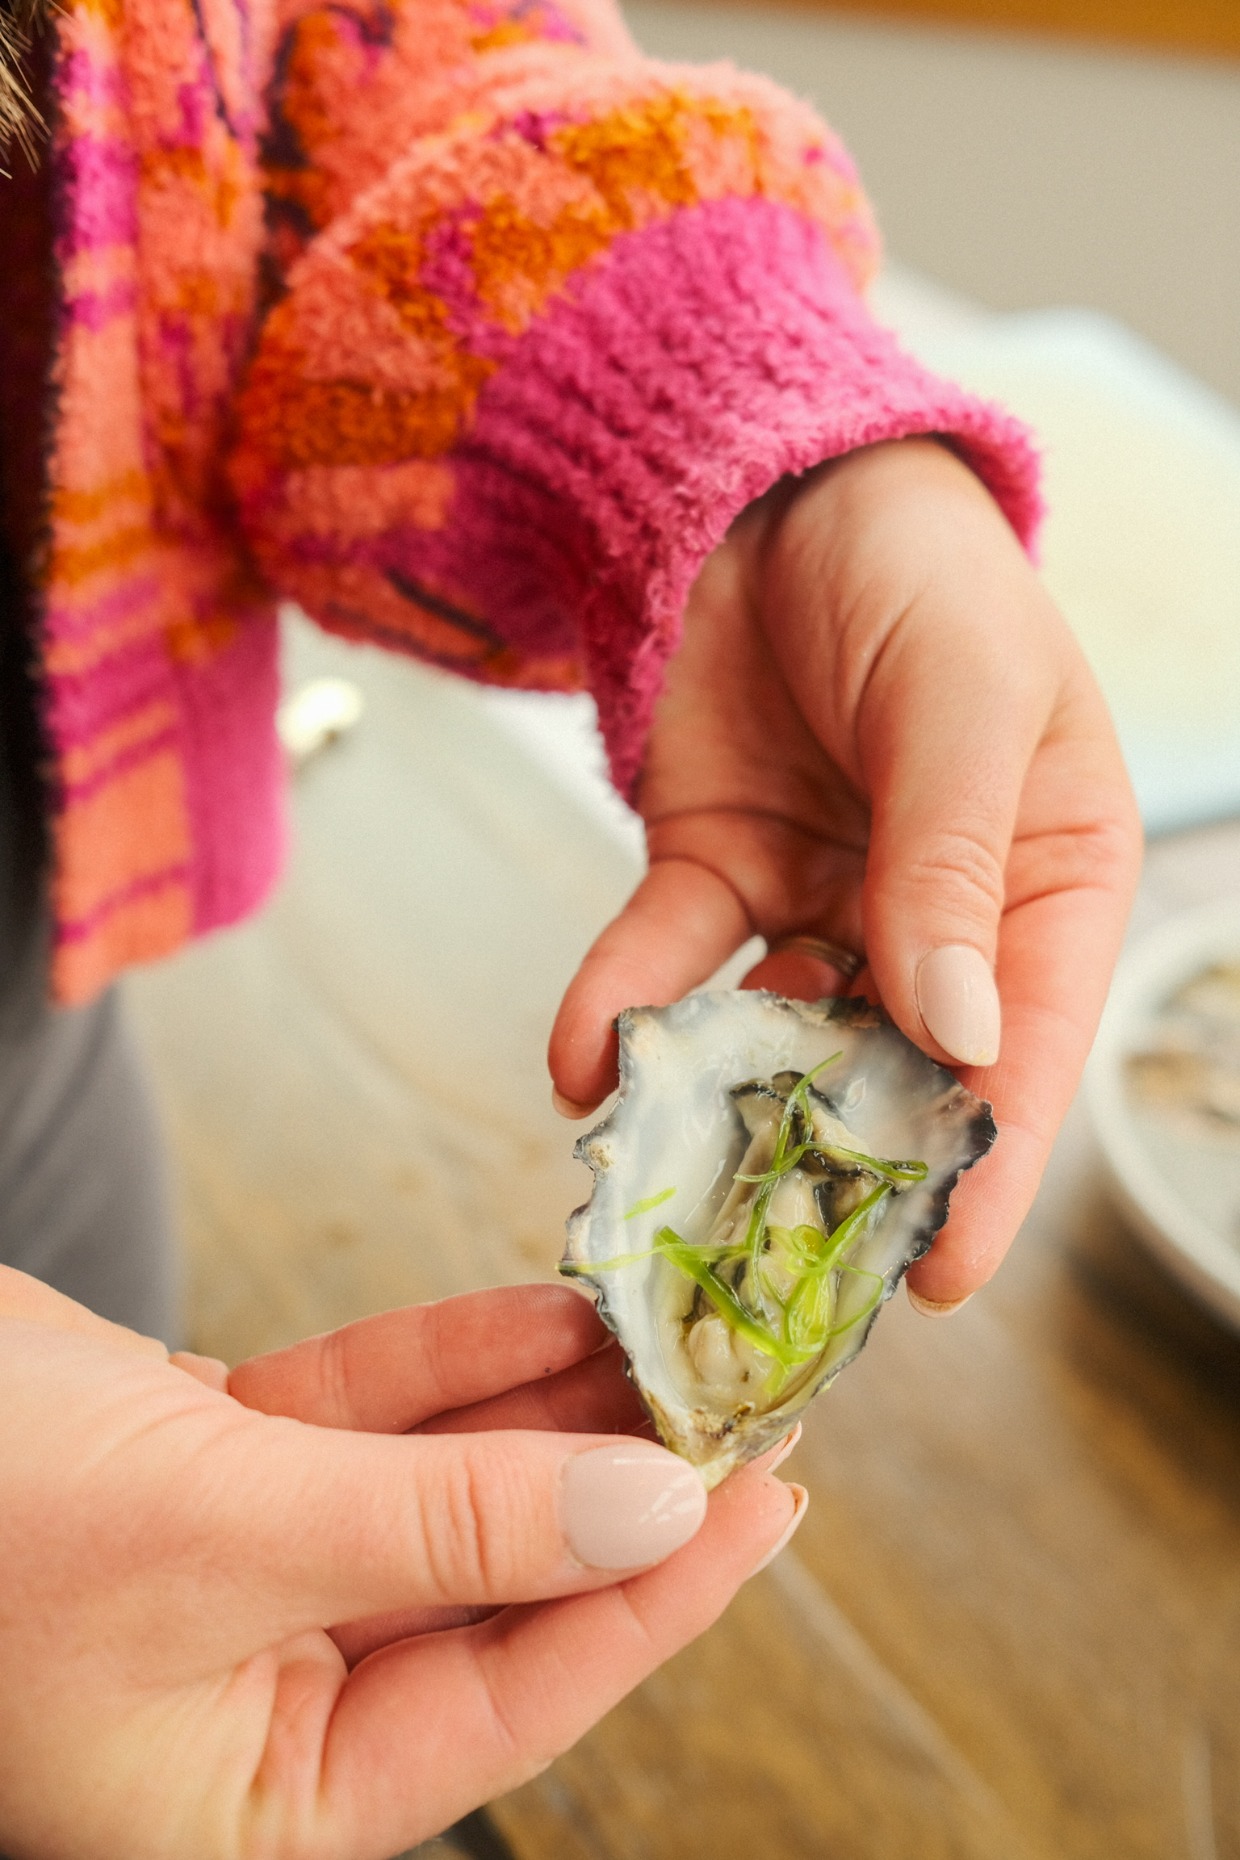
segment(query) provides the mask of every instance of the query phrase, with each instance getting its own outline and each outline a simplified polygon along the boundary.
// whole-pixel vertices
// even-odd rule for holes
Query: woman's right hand
[[[759,1464],[735,1476],[707,1502],[693,1469],[635,1433],[633,1401],[591,1306],[568,1288],[533,1287],[483,1293],[384,1315],[229,1372],[113,1326],[23,1275],[0,1267],[0,1849],[22,1860],[383,1860],[542,1769],[656,1666],[710,1624],[794,1520],[794,1494]]]

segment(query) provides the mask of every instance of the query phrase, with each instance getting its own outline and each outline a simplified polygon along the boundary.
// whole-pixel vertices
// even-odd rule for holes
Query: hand
[[[626,1005],[668,1003],[704,980],[749,937],[812,933],[867,953],[853,992],[877,996],[909,1038],[944,1063],[993,1104],[1000,1134],[993,1154],[959,1185],[948,1226],[908,1278],[915,1300],[943,1310],[966,1298],[995,1271],[1028,1208],[1095,1031],[1139,869],[1140,828],[1109,717],[1080,651],[982,483],[934,440],[901,440],[857,452],[766,498],[743,515],[698,576],[652,734],[637,803],[647,825],[650,873],[590,951],[565,996],[552,1037],[549,1062],[558,1097],[583,1116],[616,1085],[613,1017]],[[840,990],[838,974],[792,954],[767,956],[745,982],[809,998]]]
[[[116,1328],[21,1274],[0,1267],[0,1849],[20,1860],[384,1860],[542,1768],[660,1662],[712,1622],[794,1517],[794,1493],[756,1466],[706,1499],[694,1471],[655,1444],[611,1431],[638,1426],[636,1407],[589,1303],[565,1287],[495,1291],[375,1318],[232,1372]],[[328,1624],[370,1617],[329,1637]]]

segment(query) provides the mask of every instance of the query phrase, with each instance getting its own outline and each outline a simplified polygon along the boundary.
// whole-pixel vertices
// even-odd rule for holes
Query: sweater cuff
[[[1037,456],[1027,429],[1004,413],[939,380],[902,353],[892,336],[874,324],[840,260],[812,220],[768,198],[715,199],[620,238],[519,338],[479,396],[471,428],[459,443],[452,529],[459,581],[511,642],[577,633],[617,788],[633,793],[666,661],[677,645],[684,603],[699,568],[741,510],[779,480],[862,446],[911,435],[940,435],[979,474],[1027,548],[1032,545],[1041,512]]]

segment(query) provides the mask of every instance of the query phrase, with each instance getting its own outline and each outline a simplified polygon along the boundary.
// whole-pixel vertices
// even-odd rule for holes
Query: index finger
[[[510,1389],[553,1376],[594,1353],[608,1337],[589,1300],[568,1286],[535,1285],[492,1289],[380,1314],[239,1365],[230,1375],[228,1393],[248,1408],[325,1427],[380,1433],[404,1433],[437,1415],[499,1396]]]
[[[618,1343],[612,1340],[593,1355],[550,1377],[521,1385],[498,1396],[438,1415],[416,1431],[435,1434],[487,1431],[520,1431],[650,1433],[651,1422],[624,1368],[624,1356]]]
[[[998,1065],[960,1070],[962,1082],[993,1105],[999,1135],[993,1152],[964,1177],[953,1194],[951,1216],[929,1253],[909,1271],[908,1286],[917,1301],[949,1309],[979,1288],[995,1272],[1032,1203],[1054,1140],[1078,1083],[1104,1004],[1139,868],[1140,836],[1123,770],[1103,715],[1089,753],[1051,754],[1051,769],[1041,777],[1044,790],[1069,786],[1096,799],[1088,820],[1064,806],[1054,832],[1047,824],[1014,847],[1009,869],[1010,904],[1001,921],[996,976],[1003,1005],[1004,1039]]]

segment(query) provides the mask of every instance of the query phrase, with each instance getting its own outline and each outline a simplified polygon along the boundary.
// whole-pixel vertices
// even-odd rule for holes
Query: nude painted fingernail
[[[591,1115],[596,1106],[579,1103],[566,1097],[553,1087],[552,1092],[552,1104],[557,1113],[566,1119],[581,1120]]]
[[[587,1451],[566,1461],[560,1492],[560,1518],[567,1544],[577,1561],[589,1568],[619,1571],[648,1566],[666,1558],[695,1535],[706,1516],[707,1494],[695,1469],[662,1448],[629,1442]]]
[[[787,1488],[794,1496],[794,1509],[792,1517],[777,1541],[750,1573],[756,1575],[769,1566],[786,1547],[802,1522],[808,1507],[809,1495],[806,1488],[790,1481]]]
[[[794,1450],[801,1437],[802,1431],[802,1425],[799,1421],[783,1442],[765,1469],[768,1472],[773,1472],[784,1463]]]
[[[915,1310],[928,1317],[947,1317],[961,1309],[971,1299],[972,1293],[951,1301],[933,1301],[925,1298],[906,1286],[908,1300]]]
[[[799,1421],[791,1431],[773,1447],[744,1464],[742,1470],[749,1475],[761,1475],[775,1472],[786,1460],[795,1448],[801,1436],[802,1426]]]
[[[982,1066],[994,1064],[999,1055],[1001,1018],[999,994],[989,965],[981,952],[968,945],[946,945],[931,951],[921,960],[916,977],[916,995],[919,1012],[932,1038],[952,1057],[965,1064]]]

